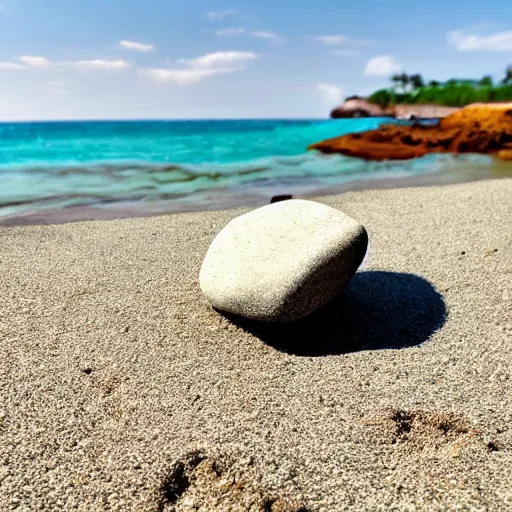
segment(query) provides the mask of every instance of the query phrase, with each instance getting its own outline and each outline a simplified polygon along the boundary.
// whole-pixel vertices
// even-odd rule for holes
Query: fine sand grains
[[[512,179],[451,186],[356,192],[318,199],[359,220],[368,230],[371,245],[366,260],[344,294],[314,316],[294,326],[267,327],[245,322],[232,323],[211,309],[199,290],[198,276],[201,263],[212,239],[231,218],[250,209],[174,215],[151,218],[0,229],[0,510],[256,511],[378,511],[447,510],[504,511],[512,508]]]

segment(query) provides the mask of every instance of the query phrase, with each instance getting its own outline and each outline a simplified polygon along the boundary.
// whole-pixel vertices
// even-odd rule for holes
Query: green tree
[[[428,87],[436,88],[440,86],[441,84],[440,82],[435,80],[431,80],[428,85],[430,86]]]
[[[493,80],[491,76],[487,75],[486,75],[479,81],[479,85],[483,87],[492,87],[493,85]]]
[[[409,78],[409,82],[414,90],[416,90],[424,87],[425,83],[421,74],[415,74],[408,77]]]
[[[408,75],[404,72],[401,72],[403,73],[392,75],[391,79],[395,86],[400,86],[402,89],[404,94],[405,94],[407,85],[409,84],[410,79]]]
[[[512,66],[508,66],[505,72],[505,77],[502,82],[503,84],[507,84],[512,83]]]
[[[383,108],[387,108],[391,104],[393,99],[393,95],[386,89],[382,89],[375,92],[367,98],[369,101],[382,107]]]

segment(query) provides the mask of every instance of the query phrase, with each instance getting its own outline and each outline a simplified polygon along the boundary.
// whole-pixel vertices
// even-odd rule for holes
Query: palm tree
[[[401,72],[403,73],[393,75],[391,78],[392,82],[396,83],[394,87],[401,86],[404,94],[405,94],[407,85],[409,84],[410,80],[409,76],[404,72]]]
[[[414,74],[409,77],[409,81],[411,85],[414,90],[424,87],[425,83],[421,74]]]
[[[396,74],[391,77],[391,81],[393,82],[395,88],[402,85],[402,78],[401,74]]]
[[[502,82],[503,84],[507,84],[511,82],[512,82],[512,66],[508,66],[505,72],[505,76],[506,75]]]

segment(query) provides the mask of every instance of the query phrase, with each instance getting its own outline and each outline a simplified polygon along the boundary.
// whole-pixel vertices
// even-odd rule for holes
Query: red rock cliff
[[[441,152],[494,154],[503,158],[511,157],[512,149],[512,102],[501,104],[474,104],[459,110],[443,119],[436,126],[430,127],[417,125],[407,126],[386,125],[376,130],[351,134],[327,140],[313,145],[308,148],[327,153],[337,153],[372,160],[401,160],[424,156],[428,153]]]

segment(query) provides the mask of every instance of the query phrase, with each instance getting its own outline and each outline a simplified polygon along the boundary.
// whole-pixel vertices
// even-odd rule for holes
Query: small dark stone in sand
[[[294,199],[292,195],[276,195],[271,198],[271,204],[274,203],[282,201]]]

